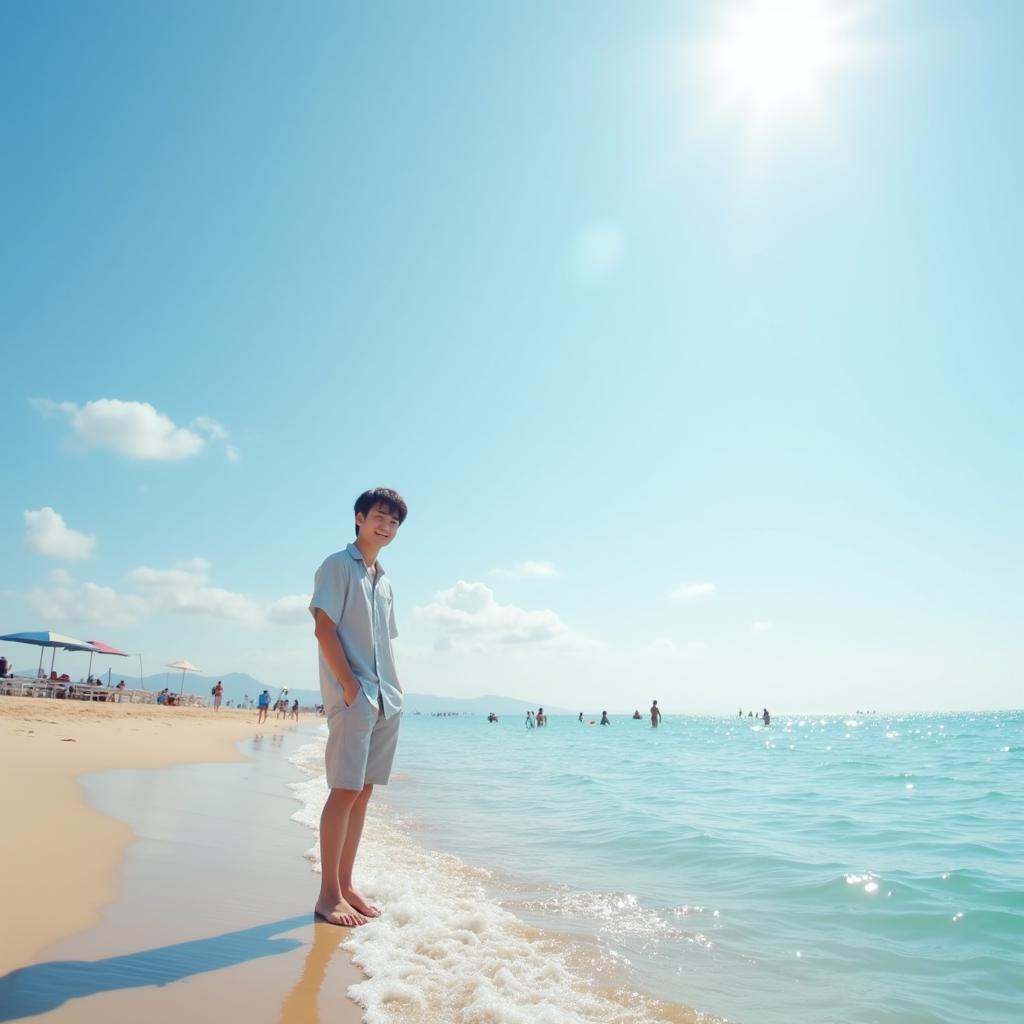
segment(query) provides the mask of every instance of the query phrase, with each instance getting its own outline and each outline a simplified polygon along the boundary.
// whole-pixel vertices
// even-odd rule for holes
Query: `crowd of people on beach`
[[[272,709],[278,719],[299,720],[299,701],[295,698],[290,704],[287,695],[288,691],[284,688],[280,697],[273,703]],[[257,705],[258,713],[257,724],[265,722],[271,710],[271,701],[269,690],[265,689],[258,697]]]
[[[33,670],[32,678],[46,680],[50,682],[72,684],[74,682],[68,673],[57,673],[54,669],[48,673],[40,666],[37,670]],[[77,680],[77,685],[96,686],[106,686],[113,689],[125,689],[125,683],[122,679],[116,686],[109,681],[105,683],[103,679],[90,673],[87,677]],[[13,663],[5,656],[0,656],[0,679],[15,678]]]
[[[32,679],[49,684],[56,684],[47,695],[58,699],[80,696],[86,693],[96,700],[120,701],[127,686],[123,679],[116,683],[91,674],[76,681],[67,673],[49,672],[41,668],[32,670]],[[299,721],[299,700],[286,700],[288,689],[284,688],[278,700],[271,705],[269,691],[264,690],[259,699],[259,722],[264,721],[271,710],[280,718]],[[169,687],[165,687],[155,694],[155,703],[162,706],[178,706],[185,703],[192,704],[196,702],[195,696],[176,693]],[[210,690],[213,710],[218,712],[224,704],[224,686],[222,680],[217,680]],[[0,655],[0,679],[15,679],[14,665],[6,655]],[[253,707],[253,700],[246,695],[236,702],[228,700],[225,706]],[[324,714],[324,705],[313,705],[318,714]]]

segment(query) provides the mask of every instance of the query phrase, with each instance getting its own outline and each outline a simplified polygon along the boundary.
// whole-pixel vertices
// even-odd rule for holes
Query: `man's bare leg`
[[[339,869],[346,842],[352,808],[362,794],[357,790],[331,789],[323,809],[320,822],[321,888],[314,912],[330,924],[352,927],[366,923],[367,918],[352,907],[343,896],[339,880]]]
[[[366,784],[351,807],[344,845],[342,849],[339,870],[339,881],[342,895],[351,907],[366,917],[380,917],[380,910],[368,902],[361,892],[353,885],[352,876],[356,856],[361,839],[367,806],[373,790],[373,784]]]

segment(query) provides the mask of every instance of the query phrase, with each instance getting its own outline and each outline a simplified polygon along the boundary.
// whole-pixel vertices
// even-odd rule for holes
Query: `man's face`
[[[400,525],[398,517],[390,510],[386,504],[378,502],[367,514],[357,513],[356,522],[360,537],[370,539],[381,547],[385,547],[394,539]]]

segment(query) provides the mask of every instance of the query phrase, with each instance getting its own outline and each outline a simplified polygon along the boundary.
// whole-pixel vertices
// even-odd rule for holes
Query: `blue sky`
[[[302,604],[321,558],[350,541],[351,502],[365,486],[394,486],[408,498],[411,516],[384,561],[396,587],[405,688],[457,696],[496,692],[582,708],[633,708],[656,696],[669,711],[1020,706],[1021,466],[1019,240],[1022,235],[1019,4],[806,2],[794,24],[791,4],[249,4],[6,3],[0,11],[3,142],[0,330],[5,352],[1,631],[51,628],[143,652],[148,669],[184,656],[211,673],[245,670],[272,683],[315,686],[314,639]],[[20,667],[36,661],[31,648],[5,647]]]

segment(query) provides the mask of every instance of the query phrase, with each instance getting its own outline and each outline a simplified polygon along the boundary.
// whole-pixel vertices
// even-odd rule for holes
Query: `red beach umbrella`
[[[86,642],[91,646],[88,675],[87,678],[91,678],[91,667],[94,652],[106,655],[115,656],[127,657],[128,653],[96,640],[87,640]]]

